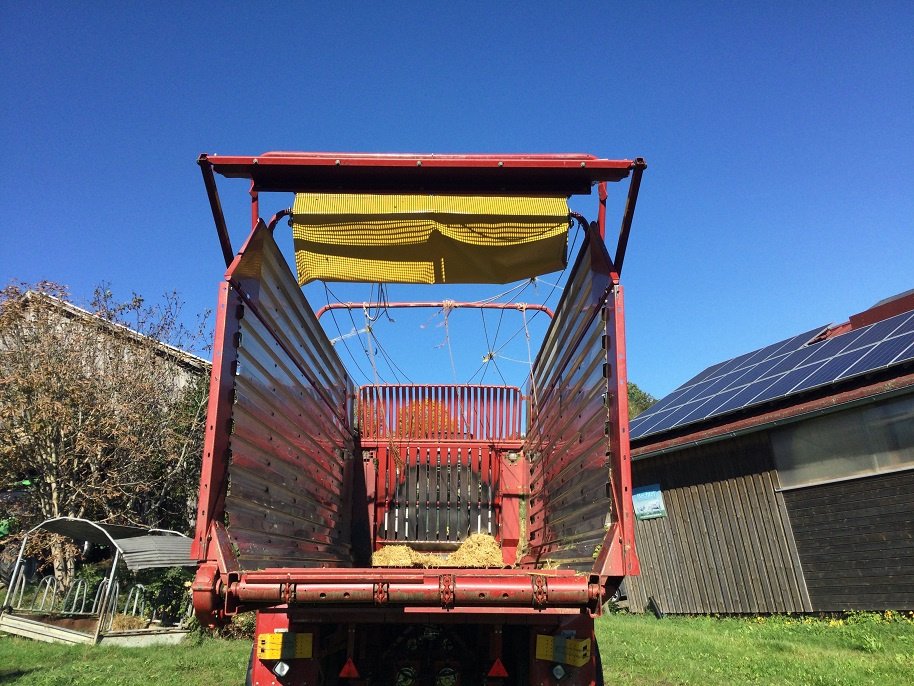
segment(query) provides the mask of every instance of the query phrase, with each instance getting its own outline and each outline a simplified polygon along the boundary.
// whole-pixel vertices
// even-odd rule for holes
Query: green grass
[[[657,686],[747,684],[782,684],[824,686],[863,686],[869,684],[884,686],[914,684],[914,620],[887,613],[853,615],[845,619],[824,619],[777,617],[738,618],[668,617],[658,621],[653,616],[609,615],[597,622],[597,634],[603,660],[607,686]]]
[[[44,643],[15,638],[0,634],[0,685],[57,686],[235,686],[242,685],[251,647],[251,641],[217,639],[189,640],[179,646],[161,646],[142,648],[75,646]]]
[[[780,684],[824,686],[888,686],[914,684],[914,620],[893,615],[862,614],[839,620],[777,617],[740,619],[668,617],[660,621],[650,616],[611,614],[597,621],[597,632],[608,686],[676,686],[683,685]],[[177,647],[128,648],[72,646],[39,643],[0,635],[0,685],[69,686],[99,685],[104,686],[241,686],[251,644],[248,640],[192,639]]]

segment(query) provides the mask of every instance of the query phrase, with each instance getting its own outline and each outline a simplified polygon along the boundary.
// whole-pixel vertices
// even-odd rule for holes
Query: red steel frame
[[[432,545],[457,543],[459,530],[472,530],[471,514],[476,513],[478,529],[485,522],[485,533],[492,533],[500,541],[505,565],[514,565],[520,537],[520,499],[526,491],[526,471],[517,463],[521,446],[521,390],[515,387],[458,385],[385,385],[363,387],[360,392],[359,411],[360,442],[364,452],[370,525],[377,550],[386,543],[409,541],[408,530],[391,537],[388,514],[397,515],[404,506],[408,515],[412,506],[414,532],[435,533],[434,539],[420,539]],[[421,403],[429,403],[435,408],[446,408],[446,416],[437,415],[420,427],[408,426],[408,431],[401,431],[402,414]],[[469,479],[472,474],[486,489],[489,500],[483,503],[480,491],[474,505]],[[408,475],[413,468],[421,475],[423,467],[427,471],[425,488],[419,483],[412,484]],[[423,525],[417,516],[424,504],[426,521],[434,514],[435,526]],[[441,537],[441,522],[454,522],[458,526]],[[418,495],[400,503],[400,486]],[[442,475],[448,488],[445,494],[433,487],[442,485]],[[409,527],[409,517],[400,516],[405,526]],[[456,477],[456,493],[450,492]]]
[[[412,301],[410,302],[387,302],[383,304],[387,308],[396,308],[473,309],[517,310],[523,312],[524,310],[543,311],[550,319],[554,318],[554,312],[544,305],[529,303],[490,303],[451,301]],[[319,320],[327,311],[341,309],[350,310],[354,309],[358,310],[375,306],[368,303],[341,302],[337,303],[328,303],[317,310],[316,315]]]
[[[193,585],[195,609],[203,622],[216,623],[240,610],[282,603],[316,607],[373,606],[377,608],[395,607],[426,613],[462,611],[504,613],[535,613],[600,612],[606,577],[637,573],[631,507],[622,293],[618,280],[644,165],[643,160],[606,160],[587,155],[354,155],[334,153],[269,153],[256,157],[201,156],[199,160],[226,264],[232,262],[232,249],[213,174],[251,179],[252,225],[259,224],[259,191],[404,192],[441,192],[467,194],[566,196],[573,193],[588,193],[596,183],[601,201],[596,225],[602,238],[606,232],[606,181],[618,181],[633,173],[615,257],[612,315],[607,323],[607,334],[614,343],[610,363],[609,413],[613,444],[613,499],[622,513],[609,532],[592,576],[557,570],[486,570],[428,570],[288,568],[240,572],[221,520],[220,503],[224,501],[225,481],[206,476],[226,474],[228,458],[228,421],[231,416],[231,355],[223,346],[232,339],[237,325],[230,312],[241,303],[231,285],[231,268],[220,290],[200,497],[193,553],[201,563]],[[522,479],[514,477],[514,492],[523,493]]]

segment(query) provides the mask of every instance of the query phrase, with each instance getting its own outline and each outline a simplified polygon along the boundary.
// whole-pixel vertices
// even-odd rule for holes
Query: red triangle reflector
[[[508,678],[508,673],[500,659],[496,657],[496,659],[488,672],[487,676],[495,678]]]
[[[360,675],[352,659],[353,658],[348,658],[338,675],[340,678],[355,679],[360,678]]]

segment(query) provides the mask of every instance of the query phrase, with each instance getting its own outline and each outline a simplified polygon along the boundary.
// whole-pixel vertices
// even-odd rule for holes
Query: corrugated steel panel
[[[583,252],[564,294],[534,367],[530,411],[531,421],[524,447],[525,454],[531,462],[530,491],[527,514],[529,545],[528,554],[541,564],[547,560],[578,571],[591,571],[611,519],[611,500],[606,487],[609,478],[606,395],[607,391],[605,334],[606,330],[606,295],[610,285],[608,265],[600,263],[600,255],[588,247]]]
[[[66,536],[77,541],[85,541],[118,549],[129,569],[136,570],[155,567],[196,566],[196,561],[190,556],[191,539],[179,534],[171,532],[151,533],[154,529],[95,522],[78,518],[62,517],[48,520],[30,530],[29,534],[38,529]]]
[[[113,539],[123,539],[146,535],[150,530],[144,528],[95,522],[85,519],[69,517],[59,517],[47,520],[32,529],[33,531],[39,529],[69,537],[78,541],[86,541],[101,545],[111,545]]]
[[[651,596],[665,613],[705,614],[712,613],[734,614],[807,612],[812,610],[782,493],[777,492],[777,479],[766,434],[755,434],[673,453],[633,463],[633,485],[640,486],[659,483],[668,516],[636,522],[635,532],[642,573],[625,581],[632,611],[643,612]]]
[[[349,427],[354,387],[268,231],[262,231],[245,249],[232,284],[243,298],[237,341],[227,495],[225,506],[226,527],[243,569],[277,566],[337,566],[350,564],[350,494],[346,484],[350,478],[355,444]]]
[[[191,559],[190,551],[191,539],[182,536],[166,535],[146,535],[132,538],[114,540],[116,544],[122,553],[122,558],[131,571],[149,568],[168,567],[196,567],[196,560]]]

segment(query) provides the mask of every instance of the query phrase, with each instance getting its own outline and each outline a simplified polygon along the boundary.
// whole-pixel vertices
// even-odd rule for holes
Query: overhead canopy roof
[[[176,532],[94,522],[85,519],[62,517],[47,520],[32,529],[29,533],[40,530],[58,534],[80,541],[85,541],[114,548],[119,551],[128,568],[132,571],[146,568],[184,566],[196,566],[196,561],[190,557],[190,539]]]
[[[237,156],[201,155],[198,162],[229,178],[250,178],[256,191],[288,192],[403,193],[446,193],[462,195],[538,195],[565,197],[574,194],[589,194],[593,185],[601,181],[615,182],[626,178],[639,161],[602,159],[588,154],[488,155],[397,154],[310,153],[305,152],[270,152],[257,156]]]
[[[299,281],[302,285],[313,280],[412,283],[505,283],[562,269],[566,263],[566,238],[570,215],[565,198],[523,197],[348,194],[297,194],[292,212],[293,232]]]

